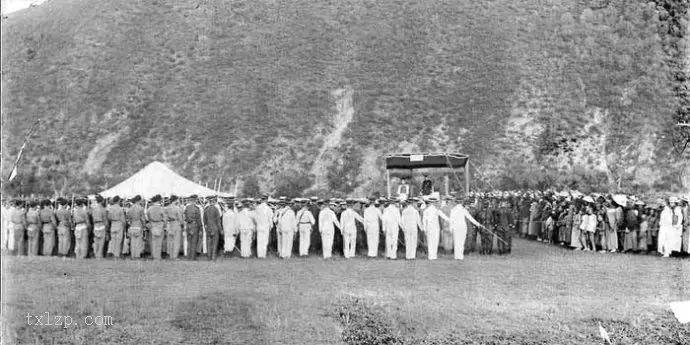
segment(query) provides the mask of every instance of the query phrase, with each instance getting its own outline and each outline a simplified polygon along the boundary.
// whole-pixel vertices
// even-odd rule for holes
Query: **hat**
[[[158,195],[154,195],[150,200],[150,202],[160,202],[162,199],[161,195],[157,194]]]
[[[115,204],[119,203],[121,199],[120,198],[119,196],[114,196],[111,200],[111,204]]]
[[[310,199],[310,201],[315,202],[318,200],[318,197],[314,196],[313,195]]]
[[[594,199],[590,196],[585,196],[582,200],[588,203],[594,203]]]
[[[198,195],[197,194],[193,194],[189,196],[188,199],[196,200],[198,199]]]
[[[59,205],[66,205],[68,202],[68,200],[62,197],[58,197],[56,201]]]
[[[613,195],[612,198],[615,203],[621,206],[625,207],[627,203],[627,198],[625,195],[621,194],[616,194],[618,195]]]
[[[177,201],[178,199],[178,197],[176,195],[172,195],[169,199],[169,203],[170,201],[171,203]]]
[[[672,197],[669,197],[669,203],[678,203],[679,201],[680,200],[676,197],[674,196],[670,196]]]

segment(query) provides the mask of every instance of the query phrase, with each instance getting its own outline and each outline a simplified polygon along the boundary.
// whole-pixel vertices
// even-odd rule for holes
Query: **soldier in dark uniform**
[[[341,231],[336,230],[334,233],[333,250],[333,254],[337,254],[344,255],[343,251],[344,247],[343,238]],[[341,215],[345,209],[346,203],[341,201],[337,199],[331,199],[339,205],[334,208],[334,212],[339,222],[341,221]]]
[[[486,225],[493,233],[495,229],[497,222],[497,213],[495,208],[493,204],[493,198],[490,198],[484,203],[482,213],[483,211],[483,218]],[[484,231],[480,232],[482,248],[481,249],[481,254],[486,255],[492,255],[493,240],[493,236],[491,233]]]
[[[475,248],[477,240],[478,230],[475,225],[470,222],[467,222],[467,232],[465,244],[465,250],[464,255],[475,251]],[[480,217],[480,213],[478,212],[478,208],[475,204],[474,199],[470,198],[467,198],[465,204],[467,205],[467,209],[471,216],[479,222],[481,222]]]
[[[126,217],[128,225],[128,233],[130,240],[130,250],[132,258],[140,258],[144,248],[144,231],[145,219],[144,210],[140,203],[141,203],[141,197],[137,195],[131,200],[132,206],[127,210]]]
[[[154,260],[160,260],[162,257],[162,249],[166,216],[163,208],[161,204],[163,199],[160,195],[156,195],[150,200],[150,204],[147,211],[149,223],[149,228],[151,232],[151,254]]]
[[[316,221],[312,226],[311,236],[310,241],[310,251],[313,247],[314,252],[318,253],[322,253],[322,244],[321,237],[319,229],[318,216],[323,205],[323,201],[318,199],[317,197],[311,197],[310,199],[309,210]]]
[[[54,248],[55,242],[55,231],[57,227],[57,220],[53,210],[51,200],[46,199],[41,202],[41,209],[39,213],[40,218],[42,225],[41,231],[43,236],[43,242],[42,255],[47,256],[52,256]]]
[[[197,205],[198,199],[197,195],[192,195],[189,199],[190,202],[186,206],[184,210],[184,218],[185,220],[188,243],[187,258],[191,260],[196,260],[197,251],[196,250],[200,232],[202,228],[201,213]]]
[[[41,224],[38,206],[40,204],[35,200],[31,200],[29,203],[29,209],[26,214],[26,218],[28,225],[27,229],[28,243],[28,256],[37,256],[39,253],[39,241],[41,229]]]
[[[511,249],[512,237],[510,233],[511,232],[511,228],[514,224],[513,220],[512,209],[509,202],[506,200],[502,201],[500,209],[498,211],[498,225],[496,228],[496,233],[498,237],[497,246],[498,254],[505,254],[510,253]]]
[[[65,257],[69,254],[69,252],[71,245],[71,231],[72,227],[71,216],[70,211],[67,206],[68,201],[64,198],[58,198],[57,202],[58,208],[55,214],[57,223],[58,247],[58,255]]]
[[[217,204],[217,197],[212,197],[208,206],[204,210],[203,217],[207,235],[207,247],[209,259],[214,261],[217,259],[219,240],[220,235],[222,231],[222,225],[220,217],[221,213]]]
[[[106,211],[108,222],[110,226],[110,231],[109,252],[112,253],[115,258],[119,258],[122,253],[122,245],[124,236],[126,220],[124,211],[120,205],[120,200],[119,196],[116,196],[111,199],[110,205]]]
[[[93,246],[94,254],[97,259],[103,258],[104,254],[106,236],[108,232],[108,221],[106,211],[103,205],[104,199],[100,195],[96,195],[96,202],[92,205],[91,212],[93,223]]]

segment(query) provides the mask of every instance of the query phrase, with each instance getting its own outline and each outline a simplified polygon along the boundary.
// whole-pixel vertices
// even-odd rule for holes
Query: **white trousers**
[[[378,226],[369,226],[366,230],[367,242],[368,253],[368,257],[376,257],[378,253],[379,239],[379,231]]]
[[[416,259],[416,253],[418,241],[418,235],[416,227],[413,229],[404,230],[404,234],[406,251],[406,259]]]
[[[309,251],[310,244],[311,230],[311,225],[300,225],[299,236],[299,256],[307,256]]]
[[[323,258],[330,258],[332,255],[332,248],[334,236],[334,230],[330,229],[332,230],[322,230],[321,234],[322,244],[323,254]]]
[[[343,243],[344,248],[343,250],[345,259],[346,258],[351,258],[355,256],[356,246],[356,232],[349,233],[345,232],[343,234]]]
[[[292,253],[292,249],[294,238],[294,232],[290,231],[286,231],[288,232],[282,232],[282,238],[281,243],[282,241],[281,252],[281,257],[286,258],[290,258]]]
[[[269,229],[257,229],[257,257],[260,258],[265,258],[266,256],[267,248],[269,240]]]
[[[250,257],[252,252],[253,232],[250,230],[241,230],[240,234],[241,256],[245,258]]]
[[[385,233],[387,234],[385,238],[386,242],[386,257],[392,259],[397,259],[398,239],[398,229],[397,227],[393,229],[387,229]]]
[[[464,257],[464,249],[467,233],[467,227],[461,226],[455,229],[452,229],[453,238],[454,258],[457,260],[462,260]]]
[[[439,229],[431,229],[426,232],[427,240],[428,259],[433,260],[437,259],[438,246],[439,242]]]

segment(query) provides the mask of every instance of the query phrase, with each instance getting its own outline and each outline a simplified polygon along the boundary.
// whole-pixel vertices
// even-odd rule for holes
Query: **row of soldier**
[[[146,201],[139,197],[123,200],[118,197],[106,200],[98,195],[92,202],[86,198],[33,201],[14,200],[11,209],[3,209],[10,224],[3,223],[3,234],[12,239],[6,245],[20,255],[25,252],[29,255],[53,255],[57,240],[57,256],[84,258],[90,254],[99,259],[109,254],[117,258],[128,252],[132,258],[140,258],[144,252],[150,252],[153,259],[162,259],[163,253],[175,260],[181,253],[193,261],[199,253],[206,253],[209,259],[215,260],[220,252],[231,253],[237,248],[242,257],[251,257],[254,251],[259,258],[265,258],[270,246],[282,258],[289,258],[293,252],[293,243],[297,240],[299,256],[307,256],[311,249],[320,250],[325,259],[332,256],[334,246],[346,258],[356,257],[356,248],[366,247],[366,257],[377,257],[382,244],[387,258],[396,260],[399,246],[405,247],[405,259],[415,259],[421,242],[430,260],[437,259],[439,245],[448,252],[454,249],[454,258],[461,259],[477,245],[481,254],[490,254],[495,247],[502,254],[510,251],[511,212],[509,208],[492,209],[492,213],[475,215],[490,226],[485,227],[463,206],[461,200],[452,197],[434,198],[389,199],[385,198],[320,200],[299,198],[290,200],[284,197],[272,201],[265,195],[256,200],[212,197],[202,198],[193,195],[182,200],[174,196],[165,199],[157,195]]]

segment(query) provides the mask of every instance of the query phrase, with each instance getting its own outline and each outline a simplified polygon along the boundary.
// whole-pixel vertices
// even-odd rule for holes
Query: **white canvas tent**
[[[157,161],[154,161],[127,179],[113,187],[99,194],[106,198],[117,196],[129,198],[139,195],[144,198],[149,198],[157,194],[166,197],[172,195],[184,197],[194,194],[203,197],[212,195],[227,196],[231,196],[229,194],[215,191],[195,183],[179,175],[162,163]]]

